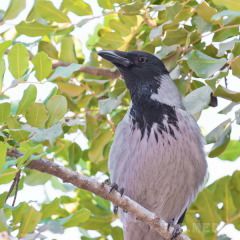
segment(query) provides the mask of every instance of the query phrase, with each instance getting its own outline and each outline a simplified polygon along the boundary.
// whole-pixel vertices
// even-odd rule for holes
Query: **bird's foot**
[[[174,219],[172,219],[168,224],[168,232],[171,226],[172,228],[173,226],[173,231],[172,233],[171,240],[173,240],[177,238],[182,232],[182,229],[180,225],[178,224],[174,224]]]
[[[112,186],[111,187],[109,193],[110,193],[114,190],[119,192],[121,196],[122,197],[124,193],[124,188],[120,188],[120,190],[118,186],[116,183],[114,183],[110,185]],[[118,212],[118,207],[119,206],[115,205],[113,211],[116,215]]]

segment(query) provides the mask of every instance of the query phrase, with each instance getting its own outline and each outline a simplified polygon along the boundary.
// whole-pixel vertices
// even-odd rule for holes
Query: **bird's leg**
[[[174,224],[174,221],[176,220],[172,219],[168,224],[168,232],[171,226],[172,228],[173,226],[174,231],[173,229],[171,240],[173,240],[177,238],[182,232],[182,229],[180,225],[178,224]]]
[[[122,197],[124,193],[124,188],[120,188],[120,190],[118,186],[116,183],[114,183],[110,185],[112,186],[111,187],[109,193],[110,193],[114,190],[119,192],[121,196]],[[117,214],[118,210],[118,206],[116,205],[115,205],[113,210],[114,214]]]

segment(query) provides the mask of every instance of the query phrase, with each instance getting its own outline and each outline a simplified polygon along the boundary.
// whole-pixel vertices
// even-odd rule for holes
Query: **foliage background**
[[[206,140],[209,166],[215,160],[221,166],[235,167],[240,155],[239,129],[240,119],[240,90],[239,86],[240,68],[240,2],[236,0],[219,0],[205,1],[185,0],[181,1],[101,0],[95,1],[71,0],[55,1],[37,0],[33,1],[19,0],[11,0],[0,12],[0,135],[0,232],[4,233],[5,239],[50,239],[54,234],[63,240],[73,228],[76,240],[81,232],[81,239],[122,239],[122,231],[111,209],[110,203],[90,193],[62,183],[54,177],[24,168],[26,161],[44,157],[58,162],[72,169],[102,180],[107,174],[107,159],[115,128],[124,115],[130,102],[129,95],[122,80],[91,75],[81,71],[81,65],[113,69],[112,65],[98,58],[96,52],[101,49],[142,50],[154,53],[164,62],[184,97],[186,108],[198,119]],[[192,239],[240,239],[240,172],[236,171],[230,176],[226,176],[213,182],[201,192],[189,211],[184,222],[187,233]],[[15,207],[4,203],[10,184],[19,168],[23,170],[19,190],[19,199]],[[16,148],[25,155],[17,159],[7,156],[7,149]],[[218,97],[219,106],[213,109],[215,99],[212,95]],[[210,111],[215,118],[205,120]],[[210,179],[215,173],[210,169]],[[215,129],[209,131],[209,126]],[[216,171],[223,170],[216,167]]]

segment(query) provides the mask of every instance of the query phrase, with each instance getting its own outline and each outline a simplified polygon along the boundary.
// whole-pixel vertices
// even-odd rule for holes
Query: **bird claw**
[[[113,190],[118,191],[118,185],[116,183],[112,183],[114,184],[111,184],[111,188],[110,188],[109,192],[110,194]]]
[[[170,227],[173,227],[173,231],[172,233],[171,240],[173,240],[177,238],[182,232],[182,229],[180,225],[178,224],[174,224],[174,219],[172,219],[168,224],[168,228],[167,228],[169,232]]]
[[[121,196],[122,197],[124,193],[124,188],[120,188],[120,190],[118,186],[116,183],[112,183],[114,184],[111,184],[111,189],[110,187],[109,193],[110,193],[114,190],[119,192]],[[118,206],[116,204],[113,209],[114,214],[117,214],[118,210]]]

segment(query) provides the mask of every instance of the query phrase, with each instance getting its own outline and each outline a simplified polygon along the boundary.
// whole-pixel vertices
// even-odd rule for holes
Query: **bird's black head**
[[[141,51],[132,51],[128,52],[116,51],[103,51],[97,52],[101,57],[111,62],[118,68],[122,75],[130,92],[133,102],[135,97],[138,99],[142,97],[146,98],[151,96],[151,94],[156,93],[161,83],[161,76],[168,73],[168,72],[162,62],[155,56],[149,53]]]

